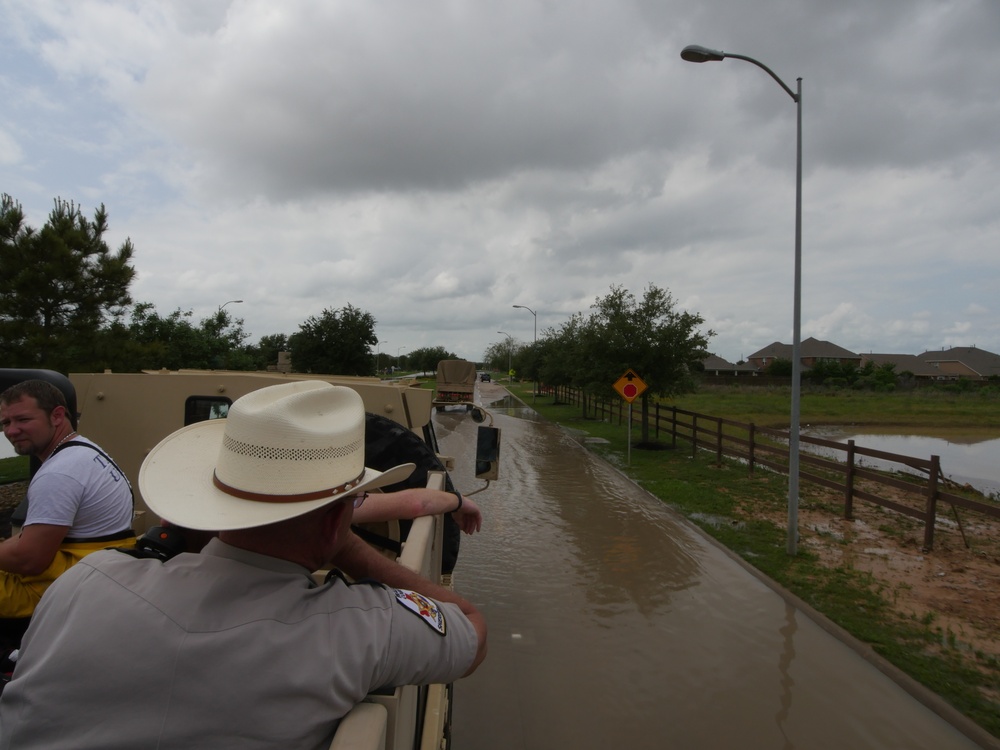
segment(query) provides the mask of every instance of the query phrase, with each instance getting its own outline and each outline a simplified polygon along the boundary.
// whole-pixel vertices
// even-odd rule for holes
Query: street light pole
[[[802,221],[801,215],[802,195],[802,77],[797,78],[797,91],[793,92],[769,67],[751,57],[709,49],[698,45],[689,45],[682,50],[681,57],[686,61],[699,63],[732,58],[750,62],[768,73],[794,101],[797,107],[796,183],[795,230],[793,305],[792,385],[789,439],[789,473],[788,496],[787,553],[793,556],[797,554],[799,481],[800,406],[801,394],[801,235]]]
[[[396,363],[396,367],[399,367],[400,351],[404,348],[408,348],[405,346],[399,346],[397,348]]]
[[[537,347],[537,315],[535,311],[524,305],[513,305],[513,308],[528,310],[533,315],[534,321],[534,327],[533,344]],[[532,404],[534,404],[537,390],[537,376],[534,380],[533,385]],[[534,353],[537,369],[537,349]]]
[[[503,331],[496,331],[499,333],[504,335],[508,337],[508,381],[512,383],[512,377],[510,373],[512,366],[512,343],[513,339],[511,335]]]
[[[218,312],[221,313],[226,306],[230,304],[239,304],[243,303],[243,299],[237,299],[235,300],[231,300],[226,302],[219,307]]]

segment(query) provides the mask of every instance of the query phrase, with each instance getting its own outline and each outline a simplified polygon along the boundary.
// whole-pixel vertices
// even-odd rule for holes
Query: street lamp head
[[[680,55],[685,61],[697,63],[701,63],[711,61],[722,61],[726,56],[724,52],[710,49],[699,45],[689,45],[682,50]]]

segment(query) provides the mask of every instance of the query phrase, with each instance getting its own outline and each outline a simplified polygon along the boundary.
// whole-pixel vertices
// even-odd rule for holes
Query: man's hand
[[[482,513],[474,501],[467,497],[464,497],[460,508],[452,513],[453,518],[464,533],[471,534],[478,532],[481,528],[483,518]]]

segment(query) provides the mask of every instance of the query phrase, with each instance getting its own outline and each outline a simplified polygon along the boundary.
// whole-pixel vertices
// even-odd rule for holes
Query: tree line
[[[110,370],[122,372],[167,368],[262,370],[277,365],[279,352],[290,352],[294,371],[349,375],[370,375],[393,366],[434,373],[439,360],[459,358],[442,346],[415,349],[401,358],[372,350],[378,342],[374,315],[349,303],[307,318],[295,333],[265,335],[253,344],[242,320],[223,308],[196,322],[190,310],[176,309],[164,315],[150,303],[131,299],[130,287],[137,274],[132,264],[135,249],[129,238],[113,251],[104,239],[109,217],[103,204],[88,219],[77,204],[58,198],[42,229],[28,227],[21,206],[6,193],[0,199],[0,364],[5,367],[50,369],[66,373]],[[506,372],[509,361],[520,377],[551,385],[568,385],[604,395],[627,369],[635,370],[650,388],[641,398],[644,411],[651,395],[669,396],[694,387],[692,372],[704,357],[712,331],[701,332],[702,316],[677,309],[669,292],[651,283],[639,299],[622,287],[612,286],[609,294],[596,300],[589,314],[577,313],[560,326],[543,330],[539,339],[529,345],[509,339],[488,346],[483,358],[492,368]]]
[[[50,369],[64,373],[110,370],[124,372],[168,368],[264,370],[277,364],[279,352],[291,352],[295,371],[351,375],[372,375],[379,369],[404,364],[413,369],[434,371],[438,360],[458,357],[441,346],[416,349],[404,357],[376,356],[375,317],[349,303],[339,308],[328,308],[304,321],[295,333],[265,335],[253,344],[242,320],[223,308],[197,322],[191,311],[178,308],[164,315],[150,303],[133,300],[129,289],[137,274],[132,263],[135,248],[130,238],[113,251],[104,239],[109,217],[103,204],[88,219],[77,204],[57,198],[45,223],[39,230],[27,225],[21,204],[5,193],[0,198],[0,364],[5,367]]]
[[[650,397],[675,395],[695,388],[694,372],[707,354],[708,340],[715,332],[699,330],[704,321],[700,315],[677,309],[676,303],[668,291],[652,283],[645,289],[641,299],[622,287],[613,285],[607,295],[596,299],[589,313],[577,313],[560,326],[545,329],[538,340],[527,345],[509,338],[489,345],[483,359],[496,369],[506,371],[509,362],[518,377],[550,386],[572,386],[588,394],[608,395],[617,381],[627,370],[633,370],[649,388],[640,396],[643,415],[643,442],[648,442],[647,428]]]

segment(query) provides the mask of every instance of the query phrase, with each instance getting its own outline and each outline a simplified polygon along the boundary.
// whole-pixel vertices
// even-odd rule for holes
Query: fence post
[[[721,466],[723,453],[723,431],[722,418],[717,418],[716,450],[716,466]]]
[[[660,404],[657,402],[654,406],[654,425],[655,429],[654,434],[654,441],[658,441],[659,436],[660,420]]]
[[[692,458],[696,458],[697,446],[697,415],[692,416]]]
[[[672,448],[676,448],[677,440],[677,408],[674,404],[671,408],[671,444]]]
[[[750,422],[748,432],[748,462],[749,474],[753,475],[754,471],[755,455],[755,424]]]
[[[845,476],[845,492],[844,496],[845,508],[845,519],[853,520],[853,494],[855,474],[855,440],[849,440],[845,460],[846,465]]]
[[[924,544],[924,552],[930,552],[933,546],[933,539],[936,514],[936,505],[938,493],[938,479],[940,472],[940,457],[932,454],[930,472],[928,479],[928,493],[926,509]]]

